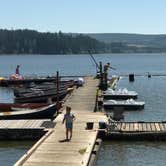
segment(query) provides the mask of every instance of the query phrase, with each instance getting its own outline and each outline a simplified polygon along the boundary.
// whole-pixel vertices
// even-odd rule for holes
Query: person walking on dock
[[[67,141],[71,139],[72,137],[73,123],[74,119],[75,121],[75,117],[71,112],[71,107],[67,106],[66,109],[66,115],[65,113],[62,123],[63,125],[65,121],[66,131],[66,139]],[[68,140],[69,132],[70,133],[70,137]]]

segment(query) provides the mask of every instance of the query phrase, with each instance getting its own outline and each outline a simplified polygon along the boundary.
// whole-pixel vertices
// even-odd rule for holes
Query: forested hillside
[[[43,33],[31,30],[0,30],[0,54],[70,54],[87,53],[88,50],[90,50],[94,53],[96,53],[105,52],[106,48],[106,44],[100,42],[95,39],[88,37],[90,36],[78,34],[73,36],[72,34],[65,34],[61,32],[55,33]]]
[[[66,33],[62,33],[61,31],[57,33],[44,32],[44,33],[32,30],[8,30],[0,29],[0,54],[86,54],[89,50],[93,53],[151,53],[166,52],[166,35],[150,35],[128,34],[112,34],[108,33],[104,34],[88,34]]]
[[[96,33],[92,34],[86,34],[89,36],[103,42],[108,43],[120,42],[129,44],[142,45],[150,47],[166,47],[166,35],[150,35],[136,34],[114,33],[99,33],[95,34]]]
[[[106,44],[110,44],[111,52],[151,52],[166,52],[166,35],[154,35],[136,34],[118,33],[95,33],[97,34],[90,33],[92,34],[87,34],[88,36],[98,40],[98,41],[108,43]]]

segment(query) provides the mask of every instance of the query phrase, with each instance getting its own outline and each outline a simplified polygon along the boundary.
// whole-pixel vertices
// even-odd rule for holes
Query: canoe
[[[17,108],[24,109],[31,109],[38,108],[49,105],[46,103],[0,103],[0,112],[9,111],[7,112],[12,111],[13,111]]]
[[[54,103],[55,104],[51,104],[47,106],[44,106],[39,108],[31,109],[23,109],[20,111],[3,112],[0,112],[0,119],[2,120],[7,119],[5,120],[10,119],[10,120],[19,119],[43,119],[52,118],[54,114],[55,114],[57,110],[56,108],[56,104]]]

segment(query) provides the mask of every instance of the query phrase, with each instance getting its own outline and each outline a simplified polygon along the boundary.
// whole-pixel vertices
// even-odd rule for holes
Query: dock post
[[[148,71],[148,78],[151,78],[151,75]]]
[[[96,96],[95,103],[94,112],[98,111],[98,96],[99,90],[98,88],[96,92]]]
[[[129,82],[134,82],[134,74],[129,74]]]
[[[108,78],[108,74],[105,70],[104,73],[104,81],[103,90],[107,90],[108,86],[107,81],[108,81],[107,76]]]
[[[56,104],[57,112],[59,112],[60,105],[59,98],[59,80],[60,82],[59,78],[60,79],[59,75],[59,71],[57,71],[56,78],[56,84],[57,94],[57,98],[56,102],[58,102]]]

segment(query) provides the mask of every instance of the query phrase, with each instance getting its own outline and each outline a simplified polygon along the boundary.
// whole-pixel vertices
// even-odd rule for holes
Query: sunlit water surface
[[[128,77],[121,78],[117,88],[127,88],[130,90],[134,90],[138,92],[138,98],[137,100],[146,102],[145,109],[141,111],[129,112],[125,112],[125,121],[165,121],[166,119],[166,76],[148,78],[147,73],[152,73],[166,74],[166,54],[101,54],[99,55],[94,55],[95,59],[104,63],[111,62],[112,66],[116,68],[116,71],[109,71],[110,75],[136,73],[146,75],[143,77],[135,77],[135,81],[129,84]],[[5,76],[9,76],[15,72],[16,65],[19,64],[21,74],[25,76],[42,76],[55,75],[57,70],[60,72],[60,75],[95,75],[96,70],[94,62],[91,60],[89,55],[23,55],[13,55],[11,56],[0,56],[0,75]],[[110,141],[108,142],[104,142],[101,149],[97,163],[97,165],[108,166],[146,166],[166,166],[166,142],[122,142]],[[12,165],[32,146],[33,142],[26,142],[0,141],[0,165],[7,166]],[[0,102],[13,102],[13,94],[11,89],[0,88]]]

